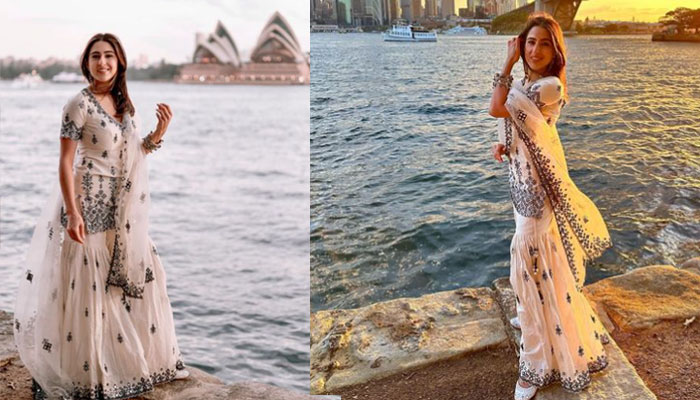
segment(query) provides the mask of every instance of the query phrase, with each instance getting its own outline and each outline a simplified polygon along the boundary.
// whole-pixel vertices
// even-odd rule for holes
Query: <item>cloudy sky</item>
[[[222,21],[232,36],[243,58],[247,59],[263,27],[274,11],[278,11],[286,18],[297,37],[303,50],[309,51],[309,24],[310,4],[308,0],[139,0],[95,1],[62,0],[58,1],[26,1],[0,0],[0,58],[8,56],[42,59],[53,57],[64,59],[77,59],[89,38],[95,33],[108,32],[116,34],[123,43],[129,61],[145,54],[150,62],[158,61],[163,58],[171,62],[180,63],[190,61],[193,52],[196,32],[209,33],[213,31],[218,20]]]

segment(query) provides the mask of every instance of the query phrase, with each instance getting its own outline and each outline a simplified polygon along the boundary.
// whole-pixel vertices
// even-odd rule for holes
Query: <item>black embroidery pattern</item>
[[[44,338],[42,342],[43,349],[50,353],[51,351],[52,345],[49,341],[48,339]]]
[[[114,241],[114,248],[112,256],[111,266],[108,275],[107,284],[120,287],[123,291],[122,302],[126,301],[125,296],[137,298],[142,298],[143,296],[144,287],[138,285],[130,280],[129,277],[122,271],[125,271],[124,262],[125,255],[122,254],[122,249],[124,245],[121,241],[120,234],[116,233]],[[127,306],[127,312],[131,308]]]
[[[64,138],[68,138],[74,140],[82,140],[82,135],[83,129],[82,127],[78,128],[76,124],[70,117],[67,112],[66,114],[65,112],[60,133],[60,137]]]
[[[520,215],[531,218],[541,218],[544,210],[545,200],[546,195],[540,184],[535,180],[531,170],[530,164],[526,162],[527,177],[523,177],[520,160],[515,158],[513,163],[509,165],[509,176],[510,196],[515,208]]]
[[[567,198],[565,189],[562,184],[561,180],[557,179],[550,161],[532,141],[528,135],[516,124],[516,131],[530,153],[543,187],[552,205],[568,263],[576,282],[580,281],[578,268],[576,266],[575,254],[572,239],[566,224],[571,226],[572,231],[589,259],[597,257],[606,249],[612,245],[611,240],[598,237],[592,237],[586,233],[573,210]],[[582,292],[582,287],[576,283],[577,291]]]
[[[578,393],[587,387],[591,382],[591,378],[590,374],[600,371],[606,367],[609,363],[606,355],[600,355],[593,361],[587,362],[587,369],[583,371],[576,370],[573,377],[568,377],[557,369],[552,369],[544,373],[539,373],[525,361],[521,362],[519,366],[519,375],[522,380],[541,388],[550,384],[556,381],[560,381],[563,389],[569,392]]]
[[[149,268],[147,268],[146,271],[146,275],[145,282],[147,283],[153,281],[154,279],[153,271]]]
[[[104,118],[109,122],[119,128],[122,134],[126,128],[125,124],[120,123],[116,120],[111,115],[106,112],[88,88],[84,88],[82,91],[87,97],[89,102],[93,105],[94,109]],[[88,107],[88,113],[92,114],[91,113],[91,109],[92,108]],[[121,119],[125,120],[128,113]]]
[[[83,385],[75,385],[70,391],[70,400],[108,400],[129,399],[150,391],[157,385],[175,380],[177,363],[175,368],[170,368],[162,369],[158,372],[154,372],[147,376],[138,379],[135,376],[130,383],[126,383],[106,386],[102,384],[98,384],[93,386]],[[47,394],[35,380],[32,380],[32,390],[34,399],[47,399]]]

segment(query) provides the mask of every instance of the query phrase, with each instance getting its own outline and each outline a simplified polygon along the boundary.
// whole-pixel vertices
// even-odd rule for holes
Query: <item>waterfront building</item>
[[[190,83],[237,83],[260,84],[309,84],[310,70],[308,58],[302,51],[295,34],[284,17],[276,11],[270,18],[262,30],[248,62],[242,62],[238,50],[232,37],[221,22],[219,21],[214,32],[208,35],[197,33],[196,38],[196,45],[192,63],[183,65],[175,81]]]
[[[455,14],[455,4],[454,0],[441,0],[441,10],[440,14],[442,18],[449,18],[450,16]]]
[[[424,14],[421,0],[411,0],[411,14],[412,20],[418,20],[422,18]]]
[[[437,0],[425,0],[425,17],[435,17],[438,15],[437,10]]]
[[[411,12],[412,4],[412,0],[399,0],[401,1],[400,5],[401,9],[401,18],[406,20],[407,21],[411,21],[413,20],[413,16]]]

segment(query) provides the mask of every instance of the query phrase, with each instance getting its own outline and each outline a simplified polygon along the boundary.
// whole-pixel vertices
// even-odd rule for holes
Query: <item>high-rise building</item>
[[[411,15],[413,20],[418,20],[422,18],[424,16],[422,4],[421,0],[411,0]]]
[[[455,4],[454,0],[441,0],[441,9],[440,13],[441,17],[446,18],[450,16],[455,14]]]
[[[352,8],[352,0],[337,0],[336,4],[338,21],[337,24],[340,26],[353,26],[353,21],[351,12]]]
[[[400,18],[400,13],[399,0],[386,0],[385,11],[386,24],[391,24],[395,20]]]
[[[400,0],[401,14],[401,18],[406,20],[408,21],[412,21],[413,19],[412,10],[412,0]]]
[[[382,0],[364,0],[364,4],[363,25],[381,25],[384,19],[382,9]]]
[[[438,15],[437,12],[437,0],[425,0],[425,16],[428,17],[434,17]]]

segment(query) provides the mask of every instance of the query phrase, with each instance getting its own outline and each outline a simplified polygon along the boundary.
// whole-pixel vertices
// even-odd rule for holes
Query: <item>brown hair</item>
[[[538,12],[530,15],[523,31],[519,34],[520,44],[520,52],[526,75],[530,69],[525,58],[525,49],[527,36],[529,32],[534,26],[538,26],[547,30],[551,37],[555,51],[553,59],[545,71],[544,76],[557,76],[562,84],[562,97],[567,103],[569,99],[566,81],[566,47],[562,30],[558,22],[549,14],[545,12]]]
[[[117,72],[110,82],[109,91],[115,102],[115,107],[117,112],[117,116],[120,117],[127,113],[134,115],[135,109],[128,94],[126,79],[127,62],[124,50],[119,40],[115,35],[108,33],[97,33],[88,42],[81,56],[81,71],[92,87],[95,81],[89,70],[88,63],[90,50],[95,43],[102,41],[109,43],[115,51],[118,62]]]

